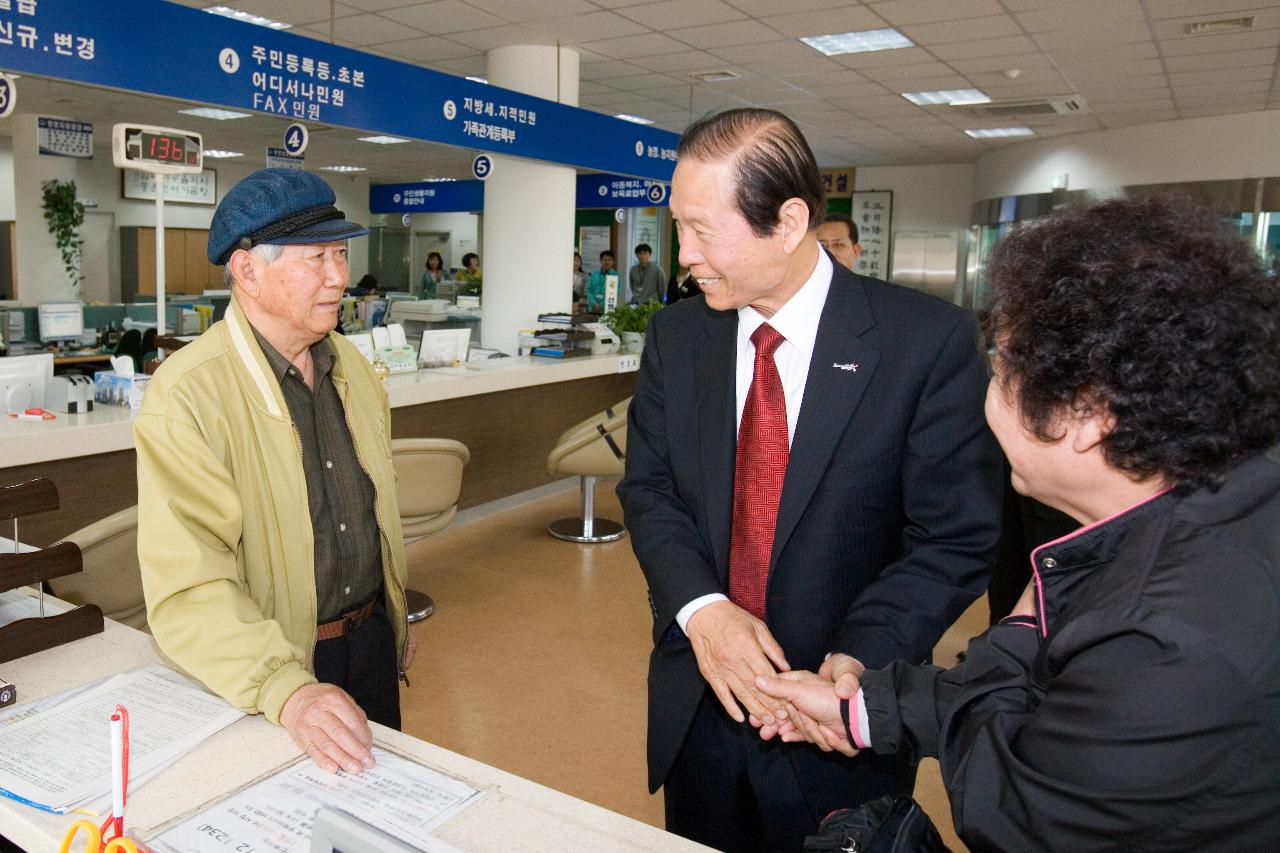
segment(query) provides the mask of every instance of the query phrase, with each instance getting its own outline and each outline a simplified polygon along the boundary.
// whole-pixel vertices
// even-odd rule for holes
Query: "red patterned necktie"
[[[754,370],[739,429],[735,461],[734,503],[729,563],[729,598],[760,619],[764,619],[766,586],[780,498],[789,455],[788,426],[784,392],[773,354],[785,338],[765,322],[750,336],[755,348]]]

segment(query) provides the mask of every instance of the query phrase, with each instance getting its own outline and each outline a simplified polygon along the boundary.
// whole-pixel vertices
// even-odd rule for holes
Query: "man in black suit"
[[[833,263],[814,237],[824,202],[816,161],[795,124],[772,110],[742,109],[711,116],[692,125],[681,139],[670,203],[680,229],[681,263],[690,267],[704,292],[654,315],[629,416],[627,472],[618,489],[637,556],[649,585],[655,644],[649,669],[649,789],[664,785],[668,829],[722,850],[795,850],[828,811],[888,793],[910,793],[915,773],[911,761],[863,754],[853,761],[811,747],[761,741],[753,727],[780,722],[787,709],[755,688],[755,677],[793,668],[813,668],[851,694],[864,667],[881,667],[896,659],[924,660],[945,628],[982,592],[999,533],[1001,457],[982,415],[988,370],[976,322],[967,312],[921,293],[859,276]]]

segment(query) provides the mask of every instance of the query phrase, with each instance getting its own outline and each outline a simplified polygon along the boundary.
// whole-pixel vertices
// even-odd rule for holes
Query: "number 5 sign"
[[[480,180],[485,180],[492,174],[493,166],[493,162],[489,156],[481,154],[474,158],[471,169],[474,177]]]
[[[15,109],[17,96],[16,89],[16,81],[7,75],[0,74],[0,118],[7,118]]]

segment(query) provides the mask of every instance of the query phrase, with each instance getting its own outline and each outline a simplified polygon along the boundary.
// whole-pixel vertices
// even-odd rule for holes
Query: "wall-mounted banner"
[[[675,166],[676,134],[315,40],[214,15],[161,0],[46,1],[0,4],[0,33],[13,31],[13,38],[0,40],[0,67],[19,72],[365,130],[543,161],[667,181]],[[155,33],[183,34],[182,48]]]
[[[668,186],[659,182],[629,178],[614,174],[584,174],[577,177],[576,205],[578,209],[666,206],[668,202]]]
[[[450,182],[426,182],[370,185],[370,212],[375,213],[400,213],[465,212],[482,210],[484,197],[483,182],[476,180]]]
[[[859,230],[859,240],[864,249],[855,263],[854,271],[859,274],[877,278],[887,278],[890,271],[893,191],[855,191],[852,196],[852,217]]]
[[[89,123],[54,118],[38,117],[38,152],[42,155],[59,156],[86,159],[93,159],[93,125]]]
[[[839,168],[826,168],[821,170],[821,177],[826,198],[851,198],[855,188],[856,169],[852,167],[841,167]]]
[[[290,154],[285,148],[266,147],[265,163],[267,168],[282,168],[303,169],[305,165],[305,159],[302,155],[295,156]]]

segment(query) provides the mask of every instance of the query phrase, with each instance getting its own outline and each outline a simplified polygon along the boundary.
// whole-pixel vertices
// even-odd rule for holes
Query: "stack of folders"
[[[189,679],[159,664],[149,664],[54,696],[6,709],[0,716],[0,795],[37,809],[60,814],[79,808],[101,814],[111,807],[112,769],[109,719],[118,704],[128,708],[130,719],[130,791],[146,782],[216,732],[240,718],[243,713]]]

